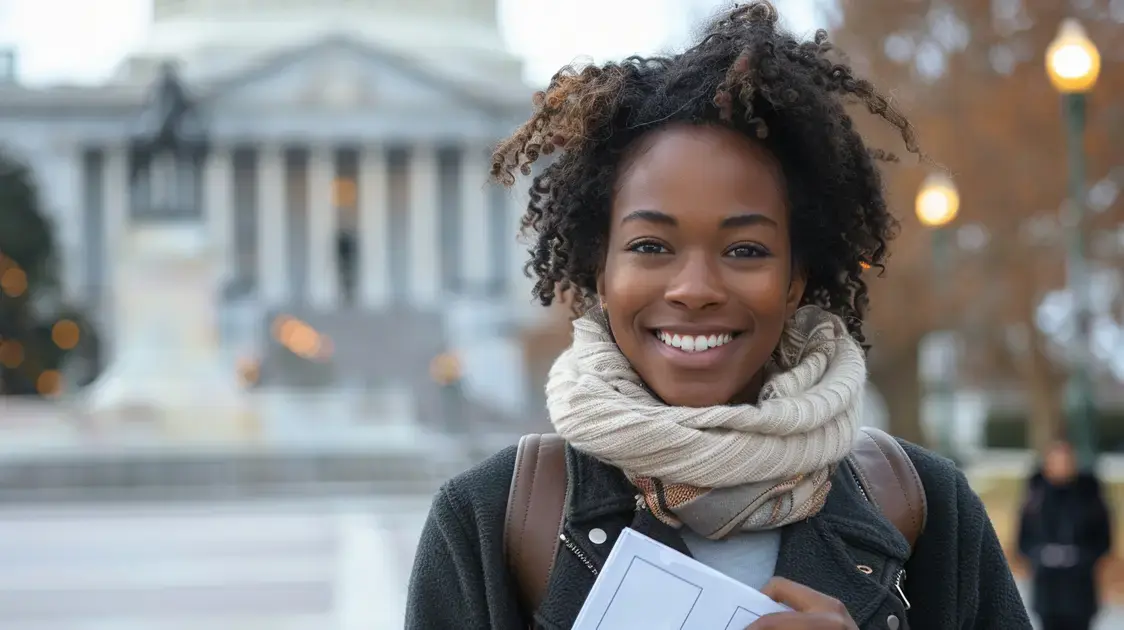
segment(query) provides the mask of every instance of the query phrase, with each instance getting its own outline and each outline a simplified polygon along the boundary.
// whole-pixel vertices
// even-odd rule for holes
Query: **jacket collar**
[[[896,572],[908,559],[910,550],[905,538],[862,495],[847,465],[842,463],[833,478],[833,486],[823,510],[814,517],[784,528],[775,574],[795,581],[836,598],[846,605],[859,627],[863,627],[890,594],[888,572]],[[623,528],[627,526],[685,554],[691,555],[677,530],[659,521],[646,510],[638,510],[637,490],[620,470],[567,446],[568,492],[564,527],[595,567],[600,568]],[[586,584],[584,593],[592,586],[594,575],[578,563],[556,563],[557,573],[577,572],[570,575],[553,575],[540,612],[560,625],[569,627],[580,610],[582,601],[573,601],[573,590],[555,585]],[[608,536],[607,544],[592,544],[582,536],[594,528],[601,528]]]
[[[584,521],[606,514],[634,510],[636,506],[636,496],[637,490],[620,470],[602,462],[567,445],[566,450],[568,489],[566,516],[567,520]]]

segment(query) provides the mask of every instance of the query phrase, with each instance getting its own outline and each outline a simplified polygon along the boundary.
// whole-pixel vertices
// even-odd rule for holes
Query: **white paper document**
[[[791,609],[770,599],[760,592],[627,527],[618,539],[586,600],[572,630],[742,630],[762,615]]]

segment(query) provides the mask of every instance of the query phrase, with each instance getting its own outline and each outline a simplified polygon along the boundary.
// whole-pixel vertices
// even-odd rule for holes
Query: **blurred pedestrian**
[[[1084,630],[1089,628],[1099,606],[1095,571],[1098,561],[1110,551],[1111,533],[1108,511],[1102,497],[1099,480],[1093,472],[1079,471],[1072,447],[1067,441],[1058,441],[1049,448],[1038,471],[1030,477],[1020,521],[1019,552],[1029,560],[1033,574],[1033,608],[1040,617],[1044,630]]]

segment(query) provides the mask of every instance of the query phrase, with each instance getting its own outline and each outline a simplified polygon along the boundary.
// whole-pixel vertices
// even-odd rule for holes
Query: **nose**
[[[690,310],[700,310],[717,307],[725,303],[728,297],[717,267],[705,254],[700,254],[681,257],[682,263],[676,271],[665,292],[665,299],[674,306]]]

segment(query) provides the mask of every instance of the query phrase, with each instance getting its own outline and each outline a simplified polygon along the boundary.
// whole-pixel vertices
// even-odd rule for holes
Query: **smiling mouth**
[[[726,345],[741,334],[740,332],[728,333],[717,333],[694,335],[682,335],[656,329],[652,331],[655,337],[667,346],[688,353],[702,353]]]

